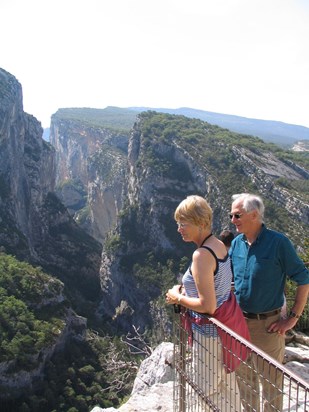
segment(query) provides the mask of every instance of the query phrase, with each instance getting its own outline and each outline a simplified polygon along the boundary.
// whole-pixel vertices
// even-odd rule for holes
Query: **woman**
[[[232,318],[232,325],[241,324],[241,334],[248,339],[249,337],[245,321],[238,305],[231,291],[232,274],[230,260],[224,244],[211,233],[212,222],[212,210],[206,200],[199,196],[193,195],[188,197],[180,203],[175,212],[174,217],[178,226],[178,231],[185,242],[194,242],[197,247],[192,256],[192,262],[182,279],[184,285],[177,285],[167,291],[166,300],[167,304],[180,304],[187,309],[191,320],[193,339],[194,379],[201,390],[222,410],[228,410],[241,411],[239,393],[233,371],[235,367],[230,367],[227,375],[227,364],[224,368],[223,360],[227,363],[222,354],[221,343],[216,327],[207,320],[209,315],[217,318],[221,321]],[[202,406],[207,410],[206,403],[202,400],[198,407]],[[185,291],[180,291],[182,286]],[[227,316],[226,308],[229,312]]]

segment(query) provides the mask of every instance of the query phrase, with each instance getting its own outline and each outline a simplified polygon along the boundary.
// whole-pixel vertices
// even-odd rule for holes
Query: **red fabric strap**
[[[219,308],[217,308],[213,316],[212,316],[242,337],[250,342],[250,336],[246,321],[233,293],[230,293],[229,299],[222,304]],[[248,348],[232,336],[219,327],[217,329],[222,345],[222,354],[224,366],[227,373],[233,372],[241,362],[246,360],[251,350]],[[213,324],[208,318],[193,318],[189,313],[187,309],[181,316],[182,327],[188,332],[188,344],[192,346],[193,339],[192,322],[198,325]]]

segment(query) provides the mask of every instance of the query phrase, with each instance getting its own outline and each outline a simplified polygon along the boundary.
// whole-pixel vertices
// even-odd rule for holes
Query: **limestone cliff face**
[[[34,264],[40,265],[50,273],[69,283],[76,291],[79,287],[86,298],[96,299],[99,295],[99,269],[101,248],[98,242],[83,232],[74,221],[54,193],[56,178],[55,151],[51,145],[42,139],[43,130],[37,119],[23,112],[22,91],[21,86],[14,76],[0,68],[0,230],[0,244],[6,252]]]
[[[117,216],[122,207],[122,193],[125,182],[124,177],[125,176],[128,138],[125,133],[116,132],[106,128],[90,126],[78,120],[63,117],[64,110],[59,110],[52,118],[50,140],[56,152],[56,174],[57,192],[75,220],[90,234],[102,243],[106,235],[115,225]]]
[[[124,330],[130,330],[132,324],[144,329],[148,326],[157,322],[156,315],[167,318],[165,312],[158,308],[156,302],[159,292],[156,286],[145,288],[139,285],[134,275],[134,264],[140,261],[140,257],[152,253],[156,256],[161,256],[169,257],[185,255],[188,251],[177,235],[176,226],[173,220],[173,212],[179,200],[185,197],[189,193],[207,193],[211,190],[219,196],[219,191],[212,177],[205,168],[199,168],[191,154],[186,152],[183,148],[165,144],[155,144],[153,149],[157,164],[148,164],[148,160],[146,153],[150,149],[137,122],[130,138],[128,156],[127,190],[124,195],[126,199],[125,207],[122,213],[116,230],[120,238],[120,244],[110,251],[105,249],[102,256],[101,273],[101,284],[103,296],[99,309],[99,313],[113,319],[114,324]],[[165,165],[170,162],[172,173],[161,173],[160,165]],[[181,174],[183,180],[180,180],[176,170]]]
[[[302,225],[309,226],[309,205],[301,195],[297,191],[293,193],[289,190],[277,184],[276,181],[279,178],[285,178],[296,181],[305,181],[309,179],[309,172],[305,169],[291,162],[284,162],[280,160],[273,154],[269,152],[261,153],[257,154],[247,149],[238,148],[234,147],[233,150],[237,158],[241,160],[246,174],[256,185],[260,194],[266,199],[270,199],[285,210],[293,219],[294,224],[299,228],[299,233],[302,233]]]
[[[0,142],[1,146],[0,157],[1,203],[2,230],[0,236],[1,241],[8,251],[13,251],[16,246],[20,247],[20,255],[25,256],[28,249],[32,255],[36,256],[35,245],[44,239],[44,226],[39,211],[48,192],[53,191],[55,182],[53,178],[55,174],[54,151],[42,138],[43,129],[38,121],[33,117],[23,112],[22,93],[21,86],[13,76],[3,70],[0,70]],[[10,228],[13,224],[15,229],[12,233]]]
[[[59,292],[51,295],[47,281],[41,301],[37,303],[36,312],[47,306],[51,313],[55,307],[65,301],[65,309],[62,310],[64,327],[54,339],[52,345],[44,347],[29,360],[36,366],[30,371],[21,370],[15,365],[14,360],[0,363],[0,384],[5,393],[1,398],[18,396],[22,393],[31,391],[44,376],[45,363],[56,352],[62,349],[70,339],[83,339],[86,331],[86,318],[76,315],[71,306],[82,316],[83,310],[98,301],[100,294],[99,269],[101,258],[101,245],[78,226],[55,194],[56,172],[55,151],[53,147],[42,139],[42,128],[37,119],[23,112],[22,89],[16,78],[0,68],[0,251],[16,256],[18,260],[26,261],[36,266],[40,266],[51,276],[50,285],[57,278],[63,282]]]

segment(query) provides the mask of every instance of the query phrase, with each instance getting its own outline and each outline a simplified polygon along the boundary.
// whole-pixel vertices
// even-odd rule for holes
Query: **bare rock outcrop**
[[[173,365],[173,343],[163,343],[156,348],[151,356],[143,361],[136,377],[130,399],[118,409],[112,408],[101,409],[98,405],[90,412],[153,412],[157,411],[164,412],[171,412],[173,409],[173,389],[174,373],[171,365]],[[285,354],[285,367],[308,383],[309,375],[309,343],[308,345],[309,336],[292,331],[294,337],[293,341],[288,343]]]
[[[143,361],[136,377],[130,399],[117,410],[121,412],[153,412],[157,411],[164,412],[171,412],[173,409],[173,380],[174,373],[172,368],[173,356],[173,344],[166,342],[159,345],[149,357]],[[115,407],[102,409],[97,405],[91,412],[111,412],[116,411]]]

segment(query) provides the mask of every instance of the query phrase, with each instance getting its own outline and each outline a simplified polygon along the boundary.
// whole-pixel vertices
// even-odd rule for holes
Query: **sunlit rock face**
[[[81,227],[85,229],[88,233],[102,243],[108,232],[113,228],[117,221],[117,216],[123,205],[123,193],[126,182],[125,177],[127,161],[128,134],[115,131],[102,127],[94,127],[81,121],[68,118],[63,118],[62,114],[67,112],[59,110],[52,118],[50,133],[50,141],[56,152],[56,177],[57,193],[71,214]]]

